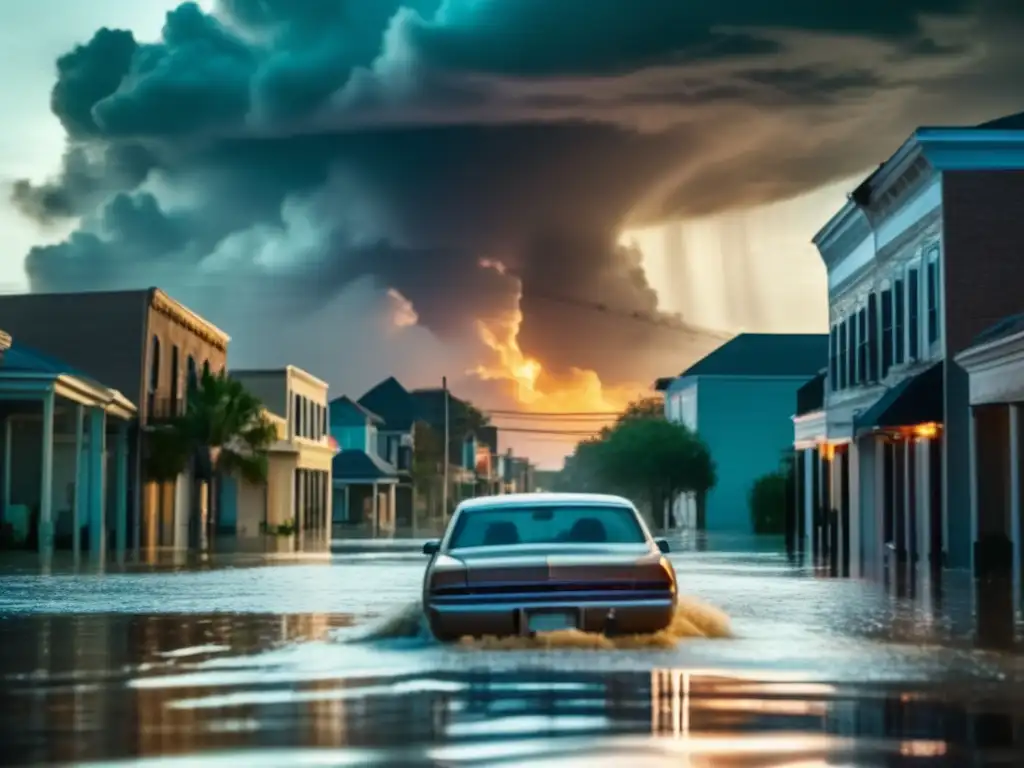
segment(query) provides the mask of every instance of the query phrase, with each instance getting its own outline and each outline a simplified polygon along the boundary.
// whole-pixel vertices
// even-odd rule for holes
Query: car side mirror
[[[423,554],[429,556],[433,556],[437,554],[440,548],[440,541],[436,540],[431,540],[424,543],[422,550]]]
[[[669,543],[666,539],[660,538],[656,539],[656,543],[660,552],[666,554],[670,552],[670,547]]]

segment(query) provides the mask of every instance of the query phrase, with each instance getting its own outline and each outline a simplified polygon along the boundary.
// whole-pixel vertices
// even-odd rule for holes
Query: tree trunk
[[[697,530],[703,531],[706,530],[706,491],[699,491],[695,494],[696,500],[696,524]]]

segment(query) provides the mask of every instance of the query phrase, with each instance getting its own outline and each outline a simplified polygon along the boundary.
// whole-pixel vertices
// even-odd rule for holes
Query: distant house
[[[792,444],[793,414],[797,390],[820,371],[823,360],[827,360],[829,339],[827,334],[741,334],[709,354],[673,379],[659,379],[655,387],[665,393],[666,418],[697,431],[708,446],[717,467],[717,483],[705,502],[707,530],[745,532],[753,531],[749,508],[749,493],[756,478],[779,468],[781,460]],[[675,524],[687,526],[696,524],[696,500],[686,493],[673,502]]]
[[[384,419],[348,397],[344,396],[331,401],[329,416],[331,434],[341,450],[333,459],[333,523],[365,527],[374,535],[393,533],[396,527],[396,495],[399,478],[397,468],[379,455],[379,428],[385,425]]]
[[[358,399],[358,405],[381,419],[375,426],[377,441],[376,455],[394,467],[397,479],[395,489],[395,506],[396,524],[402,527],[411,526],[413,510],[415,505],[412,471],[414,444],[413,427],[416,420],[416,400],[394,377],[389,377],[372,388]]]

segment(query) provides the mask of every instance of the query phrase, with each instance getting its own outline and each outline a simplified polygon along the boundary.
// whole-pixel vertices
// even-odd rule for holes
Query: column
[[[886,520],[888,499],[886,481],[886,464],[889,448],[888,444],[884,438],[876,436],[871,438],[874,442],[874,517],[873,554],[874,576],[880,582],[884,577],[884,569],[886,554]]]
[[[123,421],[118,424],[115,460],[115,470],[116,474],[115,485],[115,545],[117,556],[123,557],[127,547],[128,487],[128,423]]]
[[[1009,503],[1010,527],[1009,531],[1013,549],[1012,574],[1014,615],[1021,610],[1022,572],[1022,523],[1021,519],[1020,438],[1020,405],[1012,402],[1009,406],[1009,426],[1010,496]]]
[[[397,529],[396,489],[397,484],[392,482],[389,489],[389,502],[390,518],[392,525],[392,530]]]
[[[40,498],[40,514],[38,530],[38,544],[40,552],[45,556],[52,555],[54,531],[53,520],[53,454],[55,393],[51,390],[44,394],[42,416]]]
[[[305,481],[305,471],[298,468],[295,472],[295,482],[297,490],[296,515],[296,529],[297,533],[302,533],[305,529],[305,508],[306,500],[304,479]]]
[[[862,570],[862,533],[861,472],[860,451],[859,442],[855,439],[850,442],[848,469],[848,525],[849,577],[860,578]]]
[[[977,565],[975,561],[975,544],[978,540],[979,524],[978,514],[979,510],[977,444],[977,417],[975,409],[972,405],[970,411],[968,436],[969,448],[969,460],[968,469],[969,475],[971,539],[970,546],[970,563],[972,576],[977,574]]]
[[[2,508],[0,508],[2,515],[1,519],[5,519],[11,504],[12,450],[12,421],[10,415],[4,419],[4,456],[2,500]]]
[[[933,448],[932,438],[919,438],[915,443],[917,488],[916,499],[916,509],[917,529],[916,544],[919,563],[930,568],[933,561],[932,542],[932,494],[931,459]]]
[[[913,456],[914,442],[911,438],[907,438],[903,444],[903,517],[904,545],[906,553],[906,560],[908,567],[912,566],[916,555],[915,548],[913,518],[915,474],[913,470],[914,466]]]
[[[343,497],[343,520],[347,523],[351,522],[350,491],[350,486],[346,483],[343,487],[344,496]]]
[[[74,551],[76,559],[81,551],[81,516],[83,505],[83,480],[84,468],[82,459],[84,438],[84,409],[82,405],[76,404],[74,410],[75,427],[74,468],[74,488],[72,521],[73,529],[72,538]]]
[[[814,508],[815,504],[814,483],[814,449],[805,449],[802,453],[801,459],[803,463],[803,508],[802,513],[804,517],[804,548],[807,555],[813,558],[814,550]]]
[[[333,524],[333,488],[331,471],[324,471],[325,501],[325,527],[328,533],[329,539]]]
[[[372,535],[376,538],[379,534],[379,501],[378,484],[373,482],[372,487],[372,524]]]
[[[102,408],[91,408],[89,415],[89,537],[91,554],[101,555],[105,552],[106,534],[105,505],[105,442],[106,414]]]

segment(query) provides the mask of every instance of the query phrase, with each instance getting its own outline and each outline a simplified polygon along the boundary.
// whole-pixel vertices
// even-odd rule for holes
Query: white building
[[[1020,225],[1020,202],[1024,197],[1024,131],[1003,128],[997,122],[980,127],[919,129],[852,193],[848,202],[813,239],[829,272],[830,348],[823,400],[818,409],[805,408],[794,418],[795,445],[800,454],[800,507],[808,546],[820,552],[831,544],[843,573],[877,565],[887,550],[899,560],[960,568],[971,567],[973,540],[970,510],[970,426],[967,375],[953,359],[998,318],[1024,310],[1024,229]]]

